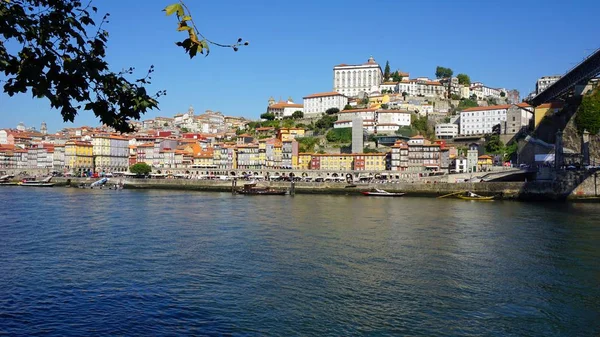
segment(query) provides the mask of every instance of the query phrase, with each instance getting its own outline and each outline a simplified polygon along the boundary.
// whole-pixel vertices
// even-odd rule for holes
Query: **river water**
[[[144,336],[167,335],[319,336],[379,335],[409,336],[596,336],[600,334],[600,204],[570,204],[501,202],[473,202],[460,200],[415,198],[373,198],[358,196],[235,196],[225,193],[162,191],[123,191],[2,187],[0,199],[0,335]]]

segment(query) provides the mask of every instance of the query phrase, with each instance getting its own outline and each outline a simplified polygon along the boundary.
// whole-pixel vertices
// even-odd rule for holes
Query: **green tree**
[[[364,146],[363,153],[378,153],[380,152],[376,149],[372,149],[368,146],[366,146],[365,148]]]
[[[299,152],[304,153],[310,153],[314,152],[315,148],[315,146],[318,142],[318,139],[314,137],[302,137],[300,138],[296,138],[296,140],[299,144]]]
[[[487,153],[495,154],[499,154],[504,152],[504,146],[501,140],[500,141],[500,136],[496,134],[491,134],[493,135],[488,136],[486,140],[486,142],[485,149]]]
[[[270,113],[266,112],[262,114],[261,113],[260,118],[268,121],[272,121],[276,118],[275,117],[274,113]]]
[[[333,127],[334,124],[337,119],[338,118],[334,115],[325,115],[315,122],[315,128],[322,129],[320,130],[325,130]]]
[[[402,91],[402,95],[405,102],[406,101],[406,97],[410,95],[405,91],[403,93]]]
[[[599,133],[600,129],[600,89],[597,89],[584,96],[578,109],[575,116],[575,123],[578,131],[581,135],[586,130],[594,135]]]
[[[500,92],[500,97],[504,98],[505,96],[506,98],[506,93],[503,91]]]
[[[181,127],[180,130],[182,133],[188,133],[189,131],[189,129],[185,127]]]
[[[361,104],[366,105],[370,104],[369,103],[369,99],[370,98],[366,97],[361,100]]]
[[[334,115],[338,113],[339,113],[340,110],[337,108],[334,107],[332,108],[327,109],[325,113],[328,115]]]
[[[282,126],[285,128],[290,128],[295,126],[294,122],[292,118],[287,118],[282,121]]]
[[[469,86],[471,83],[470,77],[467,75],[463,73],[457,75],[458,83],[462,85]]]
[[[457,94],[453,94],[455,93],[451,94],[451,99],[454,100],[460,100],[461,98],[461,96]]]
[[[389,105],[387,104],[381,104],[381,109],[387,110],[389,107]]]
[[[349,104],[347,104],[344,106],[344,110],[351,110],[354,108]]]
[[[385,65],[383,77],[384,77],[384,81],[387,81],[390,77],[390,68],[389,61],[386,61],[386,65]]]
[[[392,74],[392,78],[394,82],[401,82],[403,78],[399,73],[398,71],[397,71]]]
[[[452,77],[453,73],[452,69],[444,67],[438,66],[437,65],[435,74],[436,78],[441,79],[447,79]]]
[[[292,118],[297,119],[302,119],[304,117],[304,113],[302,111],[298,110],[296,111],[292,114]]]
[[[517,142],[513,142],[505,146],[503,152],[504,152],[503,156],[503,160],[506,161],[510,161],[513,156],[517,153],[518,149],[518,144]]]
[[[150,166],[144,162],[140,162],[135,164],[134,164],[129,167],[129,171],[134,174],[141,175],[148,175],[152,170],[151,166]]]

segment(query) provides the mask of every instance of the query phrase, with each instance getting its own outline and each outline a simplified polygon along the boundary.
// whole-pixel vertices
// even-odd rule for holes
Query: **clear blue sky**
[[[186,111],[191,104],[198,114],[207,109],[220,111],[227,115],[256,118],[265,111],[269,96],[284,99],[291,95],[297,103],[307,94],[332,90],[332,67],[340,63],[363,63],[371,55],[383,66],[388,59],[392,68],[410,72],[411,77],[423,76],[434,77],[435,67],[439,65],[452,68],[455,74],[464,72],[474,81],[481,81],[492,87],[517,88],[523,96],[534,89],[535,80],[542,75],[561,74],[599,47],[600,28],[596,14],[600,9],[600,1],[595,0],[443,1],[358,1],[354,0],[252,1],[186,1],[199,28],[212,40],[230,44],[240,36],[251,43],[236,53],[231,50],[213,47],[210,56],[190,59],[174,43],[185,38],[185,34],[176,32],[175,17],[167,17],[161,10],[175,0],[96,0],[100,12],[110,12],[108,56],[109,63],[114,70],[135,66],[141,75],[152,63],[156,67],[150,91],[165,89],[169,93],[160,100],[161,111],[152,111],[143,117],[169,116]],[[91,113],[82,111],[73,124],[63,124],[59,112],[50,108],[46,99],[31,99],[29,95],[10,97],[2,93],[0,97],[0,127],[15,127],[19,121],[38,128],[42,120],[46,121],[51,132],[66,126],[97,125],[97,121]]]

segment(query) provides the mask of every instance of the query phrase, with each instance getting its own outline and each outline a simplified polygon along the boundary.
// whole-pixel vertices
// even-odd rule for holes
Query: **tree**
[[[344,106],[344,110],[351,110],[354,108],[349,104],[347,104]]]
[[[144,162],[139,162],[135,164],[134,164],[129,167],[129,171],[134,174],[141,175],[148,175],[152,170],[151,166],[150,166]]]
[[[189,129],[185,127],[181,127],[180,130],[182,133],[188,133],[189,131]]]
[[[384,81],[387,81],[390,77],[390,68],[389,61],[386,61],[386,65],[385,65],[383,77],[384,77]]]
[[[586,129],[590,134],[594,135],[598,134],[600,130],[600,89],[597,88],[591,93],[584,96],[578,109],[575,116],[575,123],[578,131],[581,135]]]
[[[292,118],[295,119],[302,119],[304,117],[304,113],[302,111],[298,110],[296,111],[292,114]]]
[[[339,113],[340,110],[338,108],[332,107],[334,108],[330,108],[326,110],[326,114],[329,115],[333,115]]]
[[[260,118],[269,121],[271,121],[275,120],[275,116],[274,113],[270,113],[266,112],[262,114],[261,113]]]
[[[401,82],[403,78],[399,73],[398,71],[397,71],[392,74],[392,78],[394,82]]]
[[[470,77],[467,75],[463,73],[457,75],[458,83],[462,85],[469,86],[471,83]]]
[[[381,109],[387,110],[389,108],[388,104],[381,104]]]
[[[398,128],[398,129],[395,133],[402,136],[407,137],[411,137],[417,134],[417,133],[412,127],[408,126],[402,126]]]
[[[505,96],[506,98],[506,93],[503,91],[500,92],[500,97],[504,98]]]
[[[410,95],[405,91],[403,93],[402,91],[402,95],[405,102],[406,101],[406,97]]]
[[[106,60],[106,44],[108,40],[108,33],[103,27],[109,20],[109,14],[103,15],[97,24],[95,16],[99,9],[91,5],[91,1],[69,0],[0,0],[0,73],[3,73],[3,91],[10,96],[20,93],[31,93],[34,98],[47,98],[51,107],[60,110],[63,120],[73,122],[77,114],[83,111],[91,111],[105,125],[122,132],[134,131],[129,120],[137,120],[149,110],[158,108],[158,98],[166,94],[164,89],[150,95],[144,86],[150,84],[154,66],[150,66],[147,72],[138,79],[128,79],[129,75],[133,75],[134,67],[118,72],[111,71]],[[187,21],[192,22],[189,12],[184,11],[183,2],[166,7],[165,11],[169,14],[177,13],[179,24],[178,30],[187,30]],[[198,52],[198,47],[192,48],[194,41],[190,38],[181,42],[181,47],[190,47],[190,55],[194,51]],[[220,45],[204,38],[210,44],[231,47],[235,45]],[[194,36],[203,36],[194,27]]]
[[[439,66],[437,66],[435,75],[437,79],[447,79],[452,77],[453,73],[452,69]]]
[[[369,103],[369,99],[370,98],[366,97],[361,100],[361,104],[366,105],[370,104]]]
[[[454,100],[460,100],[461,98],[461,96],[457,94],[453,94],[455,93],[451,94],[451,99]]]
[[[469,98],[469,99],[473,101],[477,101],[478,99],[477,95],[475,94],[471,94]]]
[[[338,118],[334,115],[325,115],[315,122],[315,127],[319,129],[325,130],[333,127],[334,124],[337,119]]]
[[[500,136],[496,134],[491,134],[493,135],[488,136],[486,142],[485,149],[487,153],[496,154],[503,153],[504,149],[504,146],[501,140],[500,141]]]

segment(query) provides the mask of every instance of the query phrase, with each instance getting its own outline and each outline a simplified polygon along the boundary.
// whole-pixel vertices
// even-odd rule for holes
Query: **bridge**
[[[542,104],[565,95],[578,84],[585,83],[599,74],[600,74],[600,48],[566,73],[557,81],[540,93],[526,102],[533,106],[538,106]]]

